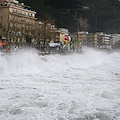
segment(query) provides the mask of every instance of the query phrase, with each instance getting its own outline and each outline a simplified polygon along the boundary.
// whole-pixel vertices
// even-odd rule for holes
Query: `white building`
[[[115,33],[111,35],[111,39],[113,44],[114,44],[119,41],[120,41],[120,34],[116,33]]]

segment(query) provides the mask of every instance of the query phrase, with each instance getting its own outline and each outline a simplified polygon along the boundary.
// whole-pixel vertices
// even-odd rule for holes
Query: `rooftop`
[[[30,6],[24,5],[24,3],[19,3],[19,1],[15,0],[0,0],[1,7],[2,6],[6,6],[4,5],[12,4],[16,6],[18,6],[22,8],[30,9]]]

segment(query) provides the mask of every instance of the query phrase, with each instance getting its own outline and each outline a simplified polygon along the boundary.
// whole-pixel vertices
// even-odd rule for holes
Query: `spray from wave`
[[[98,66],[101,64],[107,63],[111,61],[109,60],[116,54],[110,54],[102,52],[97,50],[91,49],[86,49],[82,52],[84,53],[73,53],[64,55],[60,54],[50,55],[45,55],[43,56],[38,54],[38,51],[34,50],[24,50],[17,52],[12,53],[9,55],[0,56],[0,71],[2,72],[6,72],[13,73],[11,72],[18,73],[35,73],[48,70],[48,71],[53,70],[59,69],[59,70],[75,68],[76,69],[86,69],[91,67]]]

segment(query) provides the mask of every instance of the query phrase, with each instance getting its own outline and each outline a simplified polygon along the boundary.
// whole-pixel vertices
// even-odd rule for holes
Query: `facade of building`
[[[82,32],[79,32],[72,34],[72,38],[75,44],[77,42],[82,42],[82,45],[87,45],[87,38],[88,32],[80,31]]]
[[[120,48],[120,34],[116,33],[112,34],[111,33],[111,38],[112,46],[113,50],[115,48]]]
[[[106,34],[102,32],[100,33],[95,33],[95,46],[101,48],[111,48],[112,43],[111,38],[111,34]]]
[[[106,45],[110,45],[111,43],[111,35],[109,34],[104,34],[103,37],[103,43]]]
[[[16,0],[0,0],[0,34],[1,36],[6,38],[9,42],[25,42],[29,37],[28,41],[28,43],[31,38],[32,40],[32,34],[35,28],[35,23],[36,19],[35,16],[36,12],[31,10],[29,6],[24,5],[24,3],[20,3]]]
[[[86,39],[87,43],[87,46],[92,47],[96,46],[95,45],[95,37],[93,33],[89,33],[88,35],[87,33],[87,41]]]
[[[72,35],[73,40],[76,42],[82,42],[83,47],[84,46],[95,47],[104,47],[102,46],[106,47],[111,46],[112,42],[111,39],[111,35],[109,34],[105,34],[101,32],[99,33],[93,33],[95,34],[86,32],[82,31],[84,32],[79,32]]]

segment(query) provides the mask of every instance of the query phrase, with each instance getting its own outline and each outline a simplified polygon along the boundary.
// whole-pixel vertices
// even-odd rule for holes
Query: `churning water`
[[[0,120],[120,120],[120,52],[112,52],[112,53],[100,51],[92,49],[86,49],[81,53],[62,54],[48,55],[38,55],[38,52],[34,50],[28,50],[16,52],[12,53],[9,55],[0,56]]]

